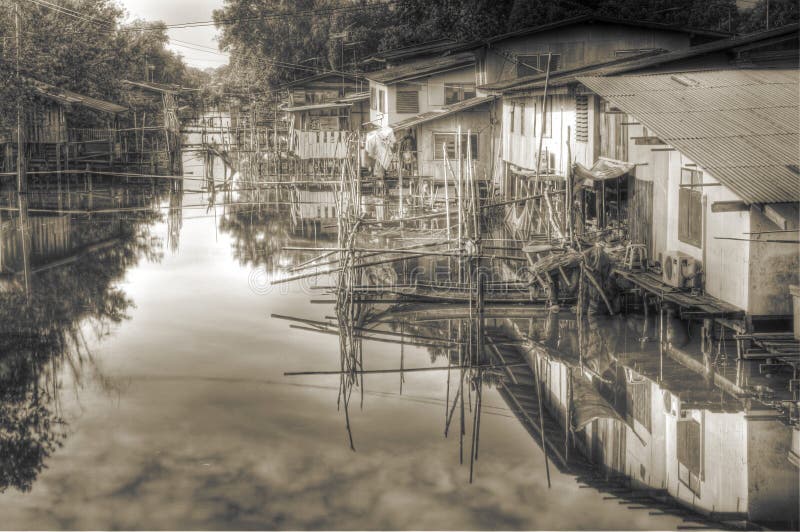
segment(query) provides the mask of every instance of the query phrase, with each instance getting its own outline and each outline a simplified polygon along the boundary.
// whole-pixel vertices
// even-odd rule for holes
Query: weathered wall
[[[476,83],[476,71],[474,66],[470,66],[463,68],[404,82],[399,86],[415,86],[419,91],[419,114],[432,110],[442,108],[445,104],[444,93],[444,84],[449,83]],[[385,127],[405,119],[413,117],[418,113],[397,113],[396,100],[397,84],[385,85],[370,81],[370,89],[385,90],[387,94],[387,107],[385,113],[381,113],[370,104],[370,120],[378,126]]]
[[[532,170],[536,168],[536,157],[539,147],[539,138],[542,133],[542,98],[537,96],[514,99],[502,98],[502,112],[503,160],[520,167]],[[570,149],[574,160],[590,167],[593,162],[592,158],[593,148],[591,134],[589,142],[575,142],[576,112],[574,95],[558,94],[547,98],[552,102],[548,107],[548,111],[552,110],[550,117],[546,119],[551,131],[542,138],[542,153],[549,152],[551,163],[558,174],[565,175],[568,167],[567,148],[567,129],[569,128]],[[511,131],[511,116],[514,103],[514,132]],[[520,128],[522,122],[524,127]]]
[[[748,504],[747,465],[747,438],[746,423],[743,413],[713,413],[709,411],[692,410],[688,413],[696,420],[701,421],[702,447],[702,471],[699,496],[692,492],[679,478],[679,466],[677,450],[677,416],[670,415],[667,420],[666,429],[666,471],[667,487],[669,494],[695,508],[708,512],[745,512]]]
[[[416,128],[419,174],[425,176],[431,176],[438,180],[443,180],[446,175],[444,161],[435,159],[434,148],[434,133],[455,133],[460,125],[462,134],[466,135],[469,130],[478,134],[478,159],[474,161],[475,165],[476,176],[481,179],[485,177],[491,178],[497,167],[497,157],[498,149],[490,123],[490,105],[486,104],[476,108],[451,115],[421,125]],[[396,133],[396,137],[402,137],[402,131]]]
[[[703,262],[705,273],[705,291],[711,295],[745,310],[748,309],[749,243],[744,241],[724,240],[714,237],[726,237],[747,238],[744,234],[750,230],[749,212],[729,212],[711,213],[712,205],[719,201],[736,201],[741,199],[726,187],[720,185],[702,187],[704,206],[703,214],[705,227],[704,239],[706,247],[705,254],[702,248],[680,241],[678,237],[678,199],[682,167],[690,167],[703,171],[703,184],[720,183],[700,166],[688,166],[694,163],[679,152],[670,152],[668,195],[670,218],[668,226],[667,249],[683,252]]]
[[[798,474],[798,467],[789,462],[789,455],[792,439],[792,429],[778,420],[748,420],[747,427],[748,462],[749,517],[753,520],[773,521],[777,519],[798,522],[800,476]]]
[[[480,83],[489,83],[516,77],[516,65],[503,54],[517,55],[551,53],[561,55],[561,70],[601,61],[614,59],[616,50],[651,48],[659,48],[672,50],[689,47],[689,35],[685,33],[634,27],[599,22],[590,24],[577,24],[573,26],[558,28],[533,35],[511,38],[494,44],[481,60],[485,67],[485,73]]]
[[[800,247],[796,244],[750,242],[748,313],[754,315],[790,315],[793,311],[791,296],[787,286],[800,284]],[[781,229],[769,220],[758,209],[752,208],[749,214],[751,233]],[[789,233],[775,233],[760,236],[766,239],[781,239]],[[759,235],[752,235],[752,238],[759,238]],[[743,239],[749,235],[742,235]]]

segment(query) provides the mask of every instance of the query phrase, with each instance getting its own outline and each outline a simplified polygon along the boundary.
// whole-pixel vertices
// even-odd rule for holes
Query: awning
[[[352,106],[348,103],[328,102],[330,103],[326,103],[312,104],[292,107],[288,107],[284,108],[284,111],[289,112],[295,112],[313,110],[327,109],[338,108],[344,108]]]
[[[601,157],[595,163],[591,169],[587,168],[579,163],[575,163],[574,170],[575,178],[576,182],[581,180],[600,181],[615,179],[631,171],[635,166],[635,164],[617,160]],[[584,184],[591,186],[591,183]]]

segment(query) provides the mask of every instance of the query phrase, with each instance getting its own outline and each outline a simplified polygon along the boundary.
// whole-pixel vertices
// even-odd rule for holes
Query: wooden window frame
[[[386,114],[386,110],[387,96],[386,98],[387,91],[383,89],[378,89],[378,112],[383,113],[381,114]]]
[[[469,98],[473,98],[477,95],[476,90],[476,83],[444,83],[444,99],[445,105],[452,105],[464,101]],[[456,91],[456,99],[453,101],[448,101],[448,96],[447,92],[449,88]],[[473,94],[468,98],[466,96],[467,92]]]
[[[676,423],[676,459],[678,466],[678,478],[679,482],[697,496],[701,496],[701,488],[704,477],[704,419],[699,421],[693,418],[687,419],[679,419]],[[696,446],[697,444],[697,471],[692,471],[693,464],[688,464],[681,460],[681,455],[690,451],[686,450],[682,453],[682,447],[681,434],[691,427],[695,431],[695,425],[698,432]]]
[[[517,78],[540,74],[546,72],[547,68],[547,63],[548,53],[539,53],[535,54],[520,54],[516,56],[516,76]],[[561,60],[562,54],[558,53],[549,53],[551,65],[550,72],[556,72],[561,70]],[[523,73],[521,75],[521,69],[530,70],[529,68],[520,63],[526,64],[539,69],[538,71]]]
[[[509,113],[509,130],[510,134],[515,132],[515,120],[516,102],[512,102],[511,105]]]
[[[679,193],[678,226],[678,239],[682,242],[702,249],[702,230],[704,213],[702,203],[702,188],[697,186],[703,184],[703,172],[693,168],[682,167],[681,172]]]
[[[371,87],[370,90],[370,108],[373,110],[377,110],[378,105],[377,98],[377,90],[375,87]]]
[[[524,136],[525,134],[525,107],[526,107],[524,102],[520,102],[520,124],[519,128],[520,134]]]
[[[434,132],[432,135],[433,150],[434,160],[444,160],[440,147],[442,143],[438,138],[445,137],[451,137],[446,141],[448,146],[448,159],[452,160],[456,160],[455,147],[455,142],[456,132]],[[472,147],[472,160],[478,160],[479,142],[479,133],[473,133],[469,136]],[[467,134],[462,132],[462,157],[466,160],[467,153],[466,146]]]
[[[519,78],[538,74],[540,72],[536,71],[527,73],[520,73],[521,68],[526,70],[530,70],[529,67],[522,64],[521,63],[527,64],[538,69],[539,68],[540,54],[520,54],[516,56],[516,77]]]

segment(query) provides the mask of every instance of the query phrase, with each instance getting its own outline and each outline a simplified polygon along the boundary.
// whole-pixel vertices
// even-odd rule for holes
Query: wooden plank
[[[711,207],[712,213],[729,212],[734,212],[749,211],[749,205],[742,201],[718,201],[712,203]]]

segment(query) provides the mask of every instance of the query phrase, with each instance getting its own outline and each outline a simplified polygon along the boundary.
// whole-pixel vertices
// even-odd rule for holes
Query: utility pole
[[[19,1],[15,0],[16,61],[17,102],[17,189],[19,193],[27,192],[27,185],[26,174],[24,166],[25,162],[25,149],[22,104],[22,85],[20,71],[21,37],[21,25],[19,13]]]

